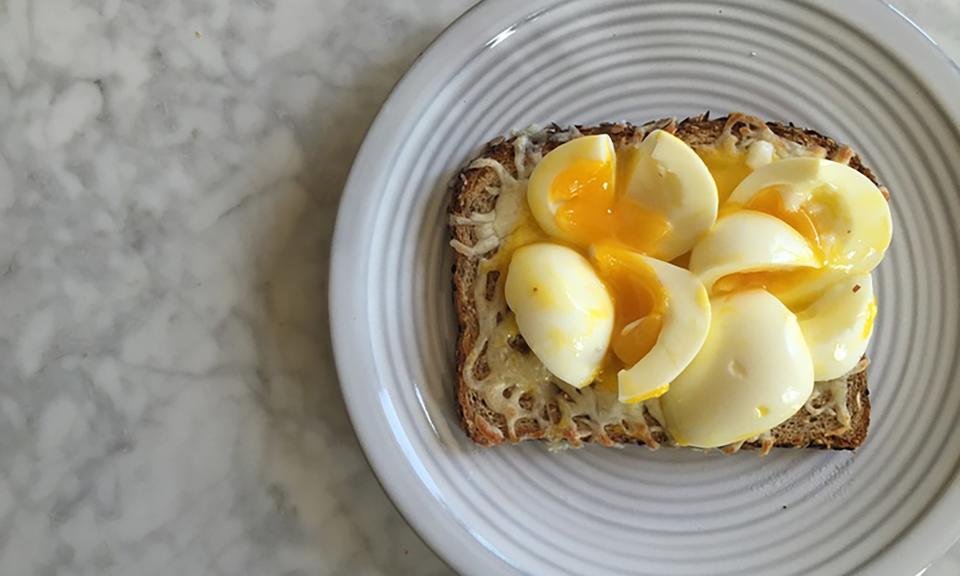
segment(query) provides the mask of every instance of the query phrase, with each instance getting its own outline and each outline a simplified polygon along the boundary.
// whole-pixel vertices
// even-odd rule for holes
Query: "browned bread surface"
[[[589,424],[580,420],[568,429],[551,429],[548,433],[536,418],[521,418],[510,431],[505,416],[490,409],[478,392],[467,385],[464,378],[466,359],[478,339],[479,324],[473,290],[478,278],[479,256],[469,256],[454,250],[455,262],[453,274],[454,302],[459,324],[457,355],[458,382],[457,387],[458,410],[463,428],[476,443],[487,446],[530,439],[546,439],[578,445],[582,442],[597,442],[605,445],[639,443],[655,447],[667,440],[650,414],[645,417],[650,427],[633,427],[629,430],[619,424],[609,425],[602,430],[603,434],[584,434]],[[846,163],[876,182],[876,178],[851,149],[814,131],[774,122],[765,122],[739,113],[713,119],[706,114],[676,122],[669,119],[656,121],[640,126],[619,123],[577,128],[583,135],[605,133],[611,136],[618,147],[638,140],[655,127],[670,131],[693,147],[713,146],[726,135],[746,139],[768,130],[783,140],[798,145],[815,154]],[[870,405],[865,368],[846,377],[846,403],[850,416],[850,425],[844,428],[834,413],[801,410],[793,417],[771,431],[769,436],[744,445],[768,450],[771,446],[852,449],[861,445],[866,437],[870,415]],[[467,218],[472,214],[486,214],[494,209],[497,198],[488,191],[499,184],[499,177],[494,169],[485,166],[464,169],[452,183],[451,216]],[[518,176],[515,164],[513,139],[499,138],[488,144],[479,157],[497,161],[514,177]],[[450,231],[453,240],[472,247],[478,240],[475,227],[455,224],[451,219]],[[561,142],[550,139],[549,134],[562,131],[558,126],[549,127],[541,150],[544,155]],[[473,369],[478,380],[485,378],[486,365],[482,356]],[[510,353],[531,354],[522,344]],[[488,285],[488,291],[495,290],[496,285]],[[820,403],[829,400],[827,392]]]

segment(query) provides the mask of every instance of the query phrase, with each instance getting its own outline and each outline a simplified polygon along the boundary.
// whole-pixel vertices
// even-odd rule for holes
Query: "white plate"
[[[456,22],[428,49],[393,92],[366,138],[345,190],[336,230],[332,269],[331,308],[337,365],[350,414],[373,468],[405,517],[453,567],[465,573],[612,574],[914,574],[946,550],[960,535],[960,382],[958,378],[960,191],[960,78],[947,59],[918,29],[885,5],[868,0],[829,2],[558,0],[486,0]],[[895,228],[894,244],[876,276],[881,308],[871,355],[872,423],[868,442],[855,453],[777,450],[761,461],[753,452],[727,457],[679,450],[586,449],[551,455],[539,443],[480,450],[460,431],[454,407],[454,324],[446,227],[447,181],[488,139],[534,122],[587,123],[619,119],[639,122],[667,115],[684,116],[705,111],[743,111],[811,127],[853,145],[891,189]]]

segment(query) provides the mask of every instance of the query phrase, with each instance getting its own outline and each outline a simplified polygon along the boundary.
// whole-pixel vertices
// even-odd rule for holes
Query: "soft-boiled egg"
[[[820,263],[811,246],[803,236],[782,220],[765,213],[749,210],[738,210],[720,217],[713,229],[692,250],[689,265],[690,271],[697,275],[708,290],[714,290],[714,286],[720,279],[731,275],[803,268],[819,268]]]
[[[718,205],[717,185],[703,160],[684,141],[663,130],[653,130],[643,141],[639,147],[624,149],[620,158],[619,183],[626,196],[635,200],[644,207],[665,216],[670,225],[669,229],[649,254],[663,260],[671,260],[689,251],[697,240],[707,232],[716,220]]]
[[[600,241],[614,241],[638,250],[647,251],[663,237],[670,226],[663,215],[644,207],[634,200],[618,192],[616,186],[617,156],[611,137],[604,134],[577,138],[563,144],[547,154],[535,168],[527,185],[528,203],[536,221],[547,234],[573,244],[585,247]]]
[[[712,299],[712,319],[705,343],[691,363],[672,383],[668,392],[659,399],[668,431],[678,444],[705,448],[718,447],[749,439],[784,422],[800,409],[812,394],[814,379],[813,361],[795,315],[771,294],[761,290],[753,290]]]
[[[607,351],[614,322],[613,302],[606,288],[587,259],[571,248],[551,243],[536,243],[519,248],[513,253],[507,272],[504,289],[507,304],[514,314],[521,335],[536,356],[553,375],[572,386],[581,387],[591,384],[597,375]]]
[[[616,152],[612,141],[608,135],[597,135],[577,138],[563,144],[551,151],[537,164],[530,177],[527,187],[527,200],[534,217],[541,228],[551,236],[573,242],[580,240],[588,231],[581,229],[583,224],[572,219],[578,212],[595,212],[606,209],[613,203],[615,191]]]
[[[773,162],[754,171],[739,184],[728,199],[730,204],[770,213],[788,223],[806,238],[820,253],[825,265],[852,273],[868,273],[879,264],[891,240],[892,230],[891,214],[888,203],[880,189],[866,176],[844,164],[828,160],[813,158],[794,158]]]
[[[609,135],[596,135],[577,138],[561,145],[546,155],[533,171],[527,186],[528,203],[537,222],[549,235],[573,244],[585,247],[598,243],[612,243],[666,260],[672,259],[690,250],[696,240],[708,230],[716,218],[718,203],[716,185],[705,164],[687,144],[666,131],[654,130],[636,147],[624,147],[618,154]]]
[[[866,274],[851,276],[839,282],[826,291],[810,306],[798,314],[799,324],[810,350],[814,367],[815,380],[829,380],[842,377],[855,367],[866,350],[872,331],[877,308],[871,275]]]
[[[710,322],[710,307],[707,293],[701,282],[687,270],[653,258],[625,250],[606,247],[597,247],[592,250],[591,257],[614,298],[615,318],[612,339],[612,349],[622,367],[617,374],[619,401],[627,403],[638,402],[659,396],[668,391],[671,382],[693,359],[703,345]]]

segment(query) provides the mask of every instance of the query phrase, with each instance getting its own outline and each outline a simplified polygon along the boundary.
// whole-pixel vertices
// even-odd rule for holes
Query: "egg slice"
[[[527,200],[536,221],[548,235],[576,243],[585,231],[579,229],[576,222],[572,220],[573,213],[611,205],[615,195],[616,152],[611,138],[605,134],[577,138],[566,142],[545,155],[532,172],[527,187]]]
[[[799,324],[811,353],[815,379],[819,381],[840,378],[852,370],[866,351],[872,331],[877,309],[871,275],[853,275],[837,283],[825,292],[810,306],[798,314]]]
[[[839,269],[823,267],[819,268],[800,268],[779,272],[767,272],[736,274],[725,277],[715,284],[715,292],[720,294],[749,289],[765,289],[774,295],[792,311],[798,312],[808,307],[828,289],[835,284],[849,277],[848,273]]]
[[[711,231],[694,248],[690,257],[689,270],[698,276],[708,290],[713,290],[717,281],[729,275],[794,269],[803,267],[818,268],[820,263],[808,241],[798,232],[780,219],[764,213],[750,210],[738,210],[720,217]]]
[[[717,185],[707,166],[688,144],[675,136],[662,130],[655,130],[647,135],[639,147],[625,149],[621,152],[620,165],[621,185],[626,195],[653,212],[663,214],[671,227],[651,251],[650,255],[663,260],[671,260],[689,251],[697,240],[710,229],[717,217],[718,201]]]
[[[548,370],[560,380],[579,388],[591,384],[598,373],[608,347],[614,320],[613,301],[588,260],[571,248],[549,243],[535,243],[517,249],[512,255],[505,282],[505,296],[507,304],[514,314],[520,333],[532,351]]]
[[[798,411],[812,394],[814,379],[813,362],[796,317],[780,301],[765,291],[753,290],[711,300],[712,320],[704,345],[688,367],[672,383],[668,392],[659,399],[666,426],[673,439],[680,445],[707,448],[723,446],[751,438],[782,423]]]
[[[629,251],[596,246],[591,255],[615,302],[615,318],[611,348],[623,367],[617,374],[620,403],[635,403],[662,395],[669,389],[670,383],[693,359],[704,343],[710,323],[710,307],[707,293],[701,282],[687,270],[659,260]]]
[[[892,226],[889,205],[879,188],[867,177],[846,165],[828,160],[809,158],[794,158],[776,161],[758,169],[741,182],[730,196],[729,203],[772,214],[788,223],[811,241],[821,254],[826,265],[854,273],[868,273],[879,264],[891,240]]]
[[[618,159],[613,143],[608,135],[594,135],[574,139],[554,149],[539,162],[531,175],[527,188],[527,198],[531,211],[539,225],[551,236],[585,248],[596,243],[613,243],[644,253],[651,252],[672,228],[666,215],[628,195],[618,186]]]

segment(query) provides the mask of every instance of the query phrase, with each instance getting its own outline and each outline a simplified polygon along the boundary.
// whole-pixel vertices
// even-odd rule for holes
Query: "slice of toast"
[[[455,308],[459,323],[457,354],[459,416],[466,432],[476,443],[487,446],[530,439],[546,440],[557,446],[594,442],[609,446],[639,442],[653,448],[672,442],[663,429],[657,400],[634,405],[619,404],[615,390],[606,390],[597,384],[578,390],[552,378],[521,339],[503,298],[502,252],[511,227],[525,210],[524,183],[534,165],[551,149],[578,135],[607,133],[619,148],[638,144],[648,132],[659,128],[673,133],[698,151],[743,152],[758,139],[770,142],[781,156],[816,156],[845,163],[877,182],[873,174],[852,150],[817,132],[737,114],[712,119],[706,114],[680,121],[665,119],[638,126],[622,123],[563,129],[555,125],[542,130],[530,130],[492,141],[478,158],[469,163],[451,183],[450,230],[455,259],[453,274]],[[760,448],[765,454],[772,446],[852,449],[864,443],[869,422],[870,404],[864,358],[850,374],[837,380],[816,383],[814,395],[803,409],[781,425],[749,441],[722,449],[733,453],[742,446]]]

